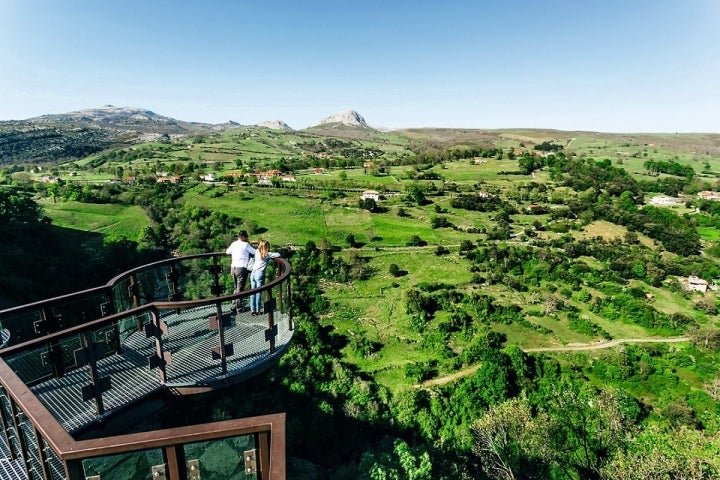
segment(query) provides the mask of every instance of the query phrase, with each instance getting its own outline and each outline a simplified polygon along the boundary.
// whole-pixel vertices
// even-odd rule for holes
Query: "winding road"
[[[686,336],[679,336],[677,337],[652,337],[640,338],[620,339],[598,342],[575,344],[570,344],[562,346],[552,347],[524,348],[522,350],[527,353],[544,352],[551,352],[574,351],[595,350],[615,347],[622,344],[649,343],[676,343],[687,342],[691,339]],[[420,387],[426,387],[447,384],[459,378],[469,376],[476,372],[481,364],[477,364],[454,373],[441,377],[431,379],[415,386]]]

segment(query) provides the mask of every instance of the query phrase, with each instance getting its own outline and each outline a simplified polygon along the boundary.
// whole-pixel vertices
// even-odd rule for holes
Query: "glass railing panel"
[[[130,315],[119,320],[116,323],[121,345],[128,340],[131,335],[136,335],[139,329],[144,329],[144,326],[151,322],[152,318],[149,311],[138,315]]]
[[[245,452],[252,451],[251,460],[255,455],[254,451],[256,447],[255,435],[240,436],[201,442],[185,444],[184,451],[187,464],[187,475],[186,480],[197,478],[204,480],[242,480],[257,479],[257,468],[251,468],[250,473],[246,469],[246,461]],[[248,461],[247,464],[259,465],[259,457],[253,461]],[[199,476],[193,476],[197,470],[199,470]]]
[[[162,265],[151,269],[142,271],[135,273],[139,300],[139,305],[143,305],[154,302],[159,301],[165,302],[170,300],[170,296],[172,289],[170,282],[170,269],[169,265]]]
[[[176,264],[177,270],[179,274],[178,283],[183,299],[188,300],[207,298],[215,296],[212,292],[212,288],[214,284],[215,278],[210,270],[214,263],[212,258],[209,257],[205,258],[197,258],[183,261]],[[223,271],[220,273],[221,279],[227,269],[227,275],[229,275],[229,268],[224,268],[224,265],[217,265]]]
[[[73,296],[48,301],[25,308],[13,309],[5,312],[0,318],[4,327],[10,334],[8,345],[14,345],[32,340],[46,334],[55,332],[92,321],[111,313],[109,290],[90,291],[83,295]]]
[[[133,308],[133,298],[130,287],[130,278],[123,278],[113,285],[111,289],[114,304],[115,312],[122,312]]]
[[[10,354],[4,355],[3,359],[15,372],[18,376],[26,385],[35,383],[44,379],[51,378],[54,374],[52,358],[57,355],[62,355],[58,346],[56,345],[51,348],[45,343],[40,345]]]
[[[66,300],[53,302],[47,309],[48,321],[47,333],[51,333],[86,323],[90,321],[98,319],[110,313],[110,299],[106,290],[90,293],[80,296],[68,297]]]
[[[163,454],[161,449],[149,449],[149,450],[85,459],[82,462],[85,478],[98,476],[102,479],[123,480],[150,480],[161,475],[153,475],[153,467],[163,466]]]
[[[98,356],[101,357],[110,355],[119,350],[120,344],[120,339],[119,335],[118,322],[113,322],[92,331],[90,337],[92,342],[101,347],[98,351]]]
[[[33,339],[38,336],[39,323],[42,318],[42,314],[39,308],[30,308],[6,313],[2,318],[4,328],[10,332],[9,345],[19,344]]]

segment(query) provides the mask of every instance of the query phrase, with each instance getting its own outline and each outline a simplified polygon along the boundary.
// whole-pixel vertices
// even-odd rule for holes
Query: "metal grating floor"
[[[11,460],[0,458],[0,479],[7,480],[28,480],[28,476],[24,469],[20,460]]]
[[[276,322],[277,334],[275,341],[276,352],[269,353],[269,343],[266,339],[267,315],[253,316],[248,312],[233,314],[227,311],[223,315],[230,325],[225,328],[224,335],[225,344],[233,344],[233,353],[227,357],[227,373],[222,373],[220,360],[213,358],[212,349],[220,345],[217,333],[208,329],[198,332],[197,325],[188,328],[189,323],[179,316],[167,320],[169,331],[167,348],[173,353],[171,364],[167,366],[168,386],[177,386],[200,385],[232,377],[258,366],[282,354],[290,340],[293,332],[290,328],[290,323],[286,315]],[[191,329],[196,332],[189,343],[187,331]],[[207,321],[208,312],[204,311],[205,316],[199,321]],[[201,335],[203,340],[197,340]],[[276,313],[275,318],[281,317]]]
[[[88,368],[79,368],[71,371],[61,378],[53,378],[31,388],[33,392],[70,434],[112,413],[112,411],[139,400],[163,387],[159,380],[158,374],[148,369],[146,357],[142,356],[142,352],[127,350],[121,355],[115,354],[98,361],[99,377],[111,377],[111,389],[103,393],[103,404],[106,414],[97,415],[97,407],[94,400],[84,401],[82,395],[82,388],[89,384]]]
[[[215,314],[215,308],[202,307],[163,317],[168,326],[168,334],[163,336],[164,350],[172,353],[171,362],[166,368],[168,380],[165,384],[161,383],[159,370],[150,368],[148,359],[156,354],[155,339],[146,337],[145,332],[134,332],[123,343],[123,354],[113,354],[98,361],[99,378],[110,377],[111,388],[103,393],[104,415],[98,415],[95,400],[83,401],[82,388],[90,384],[87,368],[79,368],[71,371],[61,378],[53,378],[32,387],[32,391],[69,433],[77,432],[123,408],[133,404],[159,390],[169,387],[200,386],[242,374],[282,355],[293,334],[288,316],[276,313],[277,322],[276,351],[271,354],[266,339],[267,315],[251,316],[249,312],[233,314],[226,310],[223,315],[231,324],[224,329],[225,343],[233,343],[233,354],[227,357],[227,373],[223,374],[219,359],[213,358],[212,349],[220,344],[217,331],[210,330],[208,316]]]

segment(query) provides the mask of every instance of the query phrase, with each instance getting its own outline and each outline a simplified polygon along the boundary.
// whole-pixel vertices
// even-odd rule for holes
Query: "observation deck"
[[[197,393],[227,387],[265,371],[277,362],[291,342],[294,326],[290,313],[290,265],[284,258],[273,259],[267,273],[268,281],[260,288],[225,296],[233,288],[225,253],[208,253],[155,262],[118,275],[103,286],[0,311],[0,478],[4,480],[99,480],[117,478],[191,479],[234,478],[284,479],[284,414],[201,424],[190,428],[169,429],[99,438],[94,429],[131,422],[130,415],[152,399]],[[218,466],[198,458],[227,447],[227,439],[232,439],[227,465],[217,472]],[[242,308],[232,309],[234,302],[247,307],[250,295],[261,295],[264,311],[257,316]],[[147,476],[133,470],[148,462]]]

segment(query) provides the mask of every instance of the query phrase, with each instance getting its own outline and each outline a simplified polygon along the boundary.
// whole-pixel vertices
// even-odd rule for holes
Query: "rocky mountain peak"
[[[315,124],[314,126],[333,124],[337,124],[351,127],[366,128],[371,128],[359,113],[353,110],[346,110],[337,112]]]
[[[279,120],[271,120],[269,121],[265,121],[257,124],[257,126],[271,129],[275,130],[292,131],[293,129],[287,124],[283,121]]]

